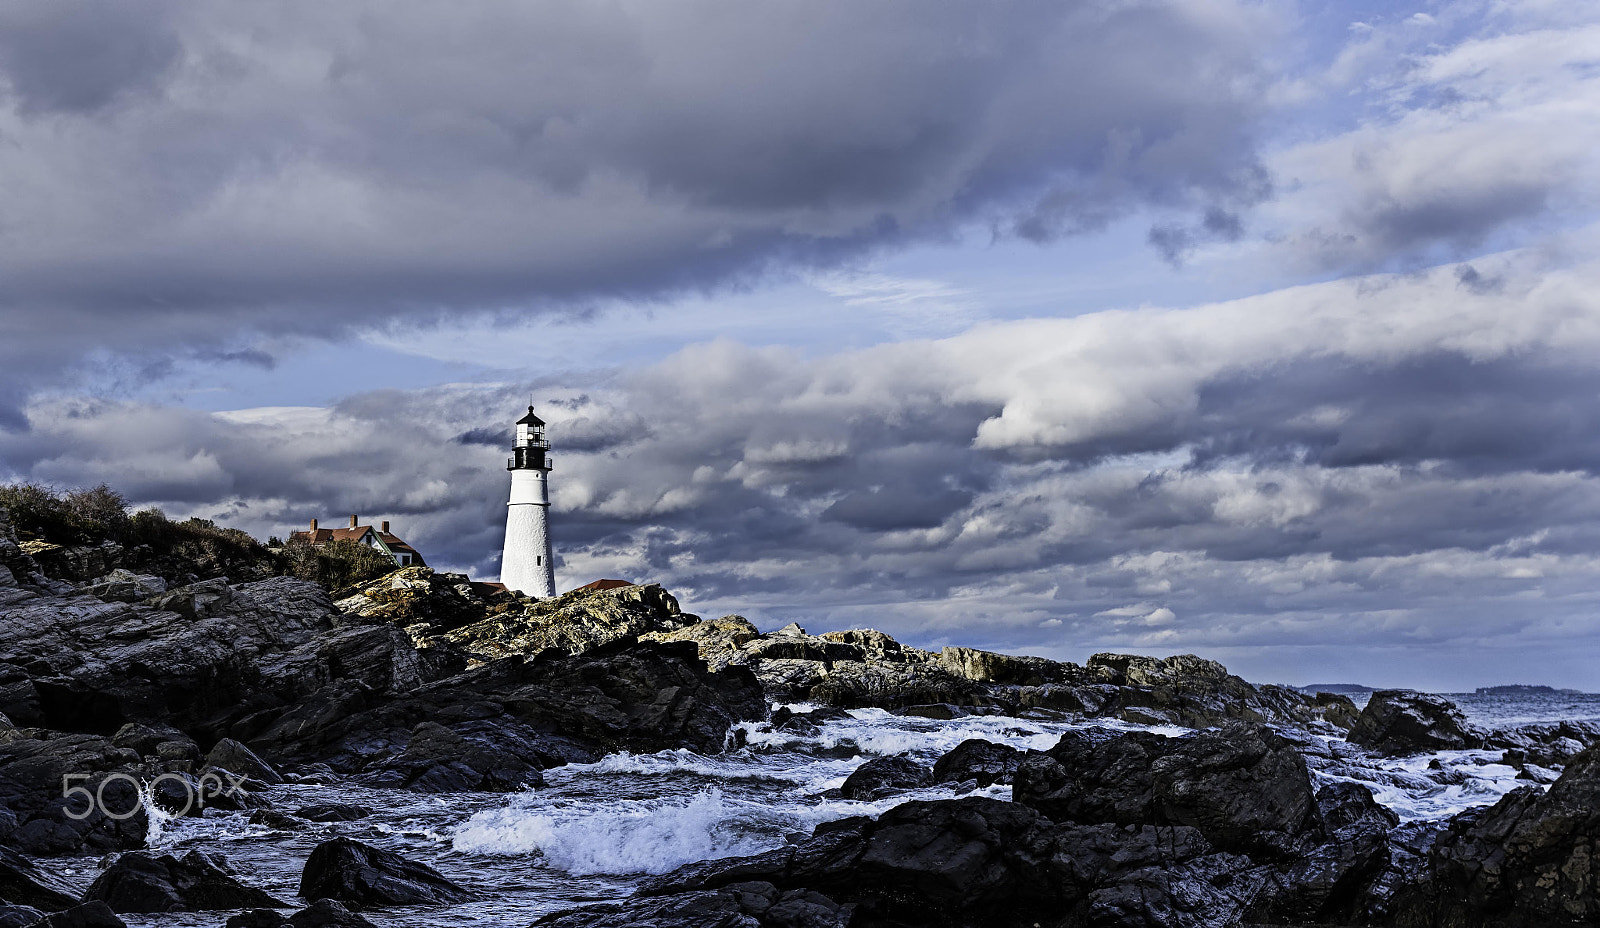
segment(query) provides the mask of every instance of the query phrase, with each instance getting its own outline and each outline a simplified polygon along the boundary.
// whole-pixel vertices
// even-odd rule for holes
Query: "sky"
[[[1350,682],[1452,691],[1513,682],[1600,687],[1600,7],[1562,0],[1376,3],[1227,0],[645,2],[160,4],[19,0],[0,11],[0,479],[117,488],[134,503],[280,537],[311,520],[386,519],[436,567],[494,579],[502,544],[511,424],[531,401],[549,424],[558,589],[605,577],[665,583],[692,612],[747,615],[761,627],[880,628],[923,648],[954,644],[1081,661],[1096,651],[1203,655],[1257,682]]]

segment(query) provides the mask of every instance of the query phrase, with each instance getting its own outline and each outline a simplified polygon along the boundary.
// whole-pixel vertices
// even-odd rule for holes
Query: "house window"
[[[542,555],[536,555],[536,566],[542,566]]]

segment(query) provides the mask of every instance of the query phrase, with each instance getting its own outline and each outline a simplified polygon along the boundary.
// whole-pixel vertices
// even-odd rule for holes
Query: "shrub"
[[[131,525],[124,498],[106,485],[61,493],[37,482],[0,486],[0,506],[18,532],[61,545],[92,544],[104,539],[122,542],[126,540]]]
[[[300,538],[295,538],[282,551],[287,575],[319,583],[332,590],[364,583],[396,570],[396,565],[390,557],[375,549],[350,540],[335,540],[321,546],[315,546]]]
[[[31,536],[60,543],[72,543],[71,536],[76,536],[69,515],[61,498],[49,487],[34,483],[0,486],[0,509],[17,532],[25,537]]]

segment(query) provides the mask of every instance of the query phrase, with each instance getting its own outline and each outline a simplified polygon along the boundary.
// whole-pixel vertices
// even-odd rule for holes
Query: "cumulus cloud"
[[[1043,237],[1096,226],[1147,204],[1189,209],[1237,199],[1255,173],[1254,136],[1266,76],[1261,54],[1283,25],[1255,5],[1234,0],[1149,0],[1137,3],[725,3],[461,3],[442,7],[357,3],[292,3],[285,7],[175,3],[131,13],[123,3],[27,1],[0,13],[0,177],[0,387],[11,401],[99,349],[157,357],[249,350],[253,335],[334,335],[358,327],[490,311],[523,312],[617,297],[652,299],[793,267],[825,266],[882,246],[947,236],[971,223]]]
[[[1262,211],[1262,225],[1292,259],[1312,268],[1359,269],[1410,267],[1466,256],[1513,235],[1548,231],[1587,221],[1600,197],[1600,54],[1600,20],[1592,11],[1528,3],[1464,3],[1384,24],[1363,24],[1333,63],[1318,76],[1294,75],[1292,95],[1321,100],[1360,100],[1366,105],[1347,129],[1276,147],[1265,159],[1283,194]]]
[[[1600,264],[1550,267],[1534,254],[1481,258],[1472,265],[1498,287],[1463,287],[1461,266],[1322,284],[1186,310],[1154,309],[982,326],[960,335],[817,357],[723,341],[694,346],[648,367],[534,389],[555,445],[554,520],[563,586],[605,576],[665,580],[701,609],[741,609],[763,620],[879,625],[928,645],[947,640],[1081,658],[1091,649],[1192,650],[1229,658],[1258,678],[1334,670],[1324,650],[1338,645],[1351,671],[1409,683],[1435,666],[1435,685],[1473,670],[1476,648],[1500,648],[1503,667],[1535,667],[1553,641],[1584,641],[1600,567],[1600,508],[1592,356],[1600,346]],[[62,483],[113,482],[138,499],[239,524],[263,536],[349,512],[390,519],[436,563],[493,576],[503,527],[505,428],[528,396],[524,384],[363,393],[328,409],[273,408],[218,414],[72,399],[34,400],[29,432],[0,437],[0,456],[24,476]]]

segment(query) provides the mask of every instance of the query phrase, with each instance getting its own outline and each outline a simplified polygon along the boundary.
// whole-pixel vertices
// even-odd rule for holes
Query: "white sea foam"
[[[868,802],[817,799],[798,790],[760,802],[730,797],[717,787],[707,787],[685,800],[615,800],[602,805],[566,802],[548,803],[538,791],[525,794],[506,807],[478,812],[457,827],[450,843],[459,852],[499,856],[540,855],[547,865],[578,875],[663,873],[687,863],[712,858],[754,854],[781,846],[787,834],[807,833],[823,822],[859,815],[876,816],[901,803],[916,799],[950,798],[949,788],[924,789]],[[1009,798],[1009,786],[995,786],[966,794]],[[830,764],[832,776],[816,770],[815,780],[827,779],[837,787],[846,774]]]
[[[1402,758],[1367,757],[1313,773],[1318,783],[1341,780],[1359,783],[1369,788],[1378,802],[1394,811],[1404,821],[1430,820],[1444,818],[1473,807],[1491,804],[1515,788],[1534,785],[1518,778],[1516,768],[1498,762],[1498,753],[1485,751],[1445,751]],[[1428,766],[1436,759],[1439,763],[1439,770]],[[1441,782],[1460,778],[1460,783]]]
[[[754,832],[756,804],[727,799],[718,788],[703,789],[685,801],[618,801],[602,807],[537,809],[515,806],[479,812],[457,828],[451,846],[461,852],[498,855],[540,854],[549,865],[576,874],[615,874],[664,873],[683,864],[704,859],[755,853],[773,846],[772,838]]]

